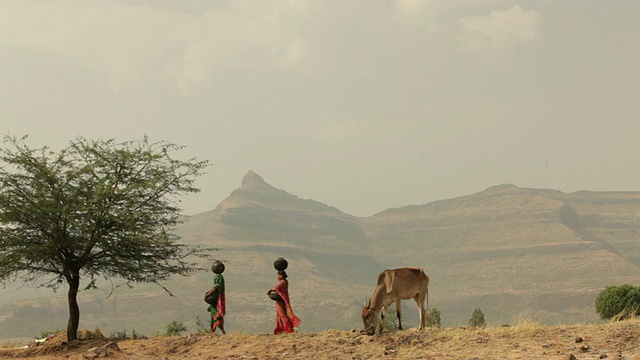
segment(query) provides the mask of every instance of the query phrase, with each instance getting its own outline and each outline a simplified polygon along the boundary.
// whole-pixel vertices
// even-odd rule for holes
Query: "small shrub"
[[[439,309],[435,308],[428,310],[425,317],[425,325],[428,327],[435,327],[440,328],[441,326],[441,313]]]
[[[486,327],[486,323],[485,319],[484,314],[480,308],[476,308],[473,313],[471,318],[469,319],[468,324],[471,327],[478,327],[482,328]]]
[[[167,326],[166,333],[165,331],[165,336],[177,336],[181,335],[181,333],[187,330],[185,325],[183,323],[179,323],[176,321],[171,321]]]
[[[624,284],[625,285],[612,286],[608,286],[597,296],[595,303],[596,311],[602,319],[623,320],[640,315],[640,287]]]

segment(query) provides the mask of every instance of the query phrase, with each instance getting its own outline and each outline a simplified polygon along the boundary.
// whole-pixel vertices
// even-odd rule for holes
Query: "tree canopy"
[[[97,278],[121,278],[133,282],[151,283],[164,280],[175,274],[186,275],[198,268],[191,255],[205,256],[206,250],[177,243],[180,237],[171,231],[182,221],[179,195],[198,192],[194,182],[208,165],[208,161],[178,160],[173,155],[184,147],[166,142],[149,142],[146,137],[141,141],[90,140],[78,138],[70,142],[69,146],[57,152],[45,147],[31,150],[25,143],[26,137],[20,138],[5,136],[4,147],[0,148],[0,282],[20,280],[54,288],[66,283],[69,287],[68,295],[70,316],[67,331],[68,340],[75,340],[79,319],[79,309],[76,298],[81,278],[88,280],[84,288],[95,287]]]

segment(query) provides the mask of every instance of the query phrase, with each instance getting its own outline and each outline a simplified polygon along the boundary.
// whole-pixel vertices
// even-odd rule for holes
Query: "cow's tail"
[[[427,312],[431,311],[430,310],[429,303],[429,279],[425,272],[423,268],[420,269],[422,273],[427,279],[427,285],[425,293],[425,295],[427,306]]]
[[[429,301],[429,293],[428,286],[425,293],[426,302],[427,306],[427,310],[428,314],[430,312]]]
[[[425,316],[427,316],[431,319],[432,319],[432,315],[430,310],[429,299],[429,280],[427,280],[427,285],[425,293],[425,298],[427,307]],[[424,269],[421,269],[423,274],[429,279],[425,272],[424,273]]]

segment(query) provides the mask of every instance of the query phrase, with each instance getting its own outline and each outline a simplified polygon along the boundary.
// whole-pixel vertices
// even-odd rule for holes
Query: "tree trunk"
[[[80,312],[79,307],[77,300],[77,296],[79,288],[80,280],[79,271],[69,271],[66,277],[69,284],[68,297],[69,314],[69,318],[67,328],[67,341],[69,342],[77,339],[77,334],[79,323]]]

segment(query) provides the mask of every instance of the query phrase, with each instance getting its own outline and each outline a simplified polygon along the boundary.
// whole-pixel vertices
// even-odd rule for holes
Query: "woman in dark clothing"
[[[211,313],[211,317],[210,322],[211,331],[215,333],[216,329],[219,328],[222,334],[226,334],[224,327],[224,316],[226,312],[225,285],[224,278],[221,273],[217,273],[214,278],[214,285],[211,291],[217,291],[218,295],[217,303],[209,306],[207,310]]]

